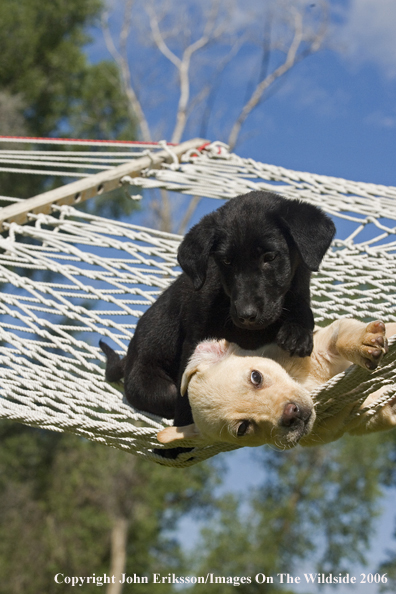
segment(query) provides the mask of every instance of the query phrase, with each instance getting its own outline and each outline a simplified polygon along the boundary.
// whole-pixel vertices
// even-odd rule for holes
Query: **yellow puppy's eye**
[[[252,370],[250,377],[250,379],[251,383],[255,386],[259,386],[262,384],[263,378],[262,374],[258,371],[256,370]]]
[[[243,420],[239,425],[237,431],[237,436],[239,437],[244,436],[249,428],[250,424],[250,421],[248,420]]]

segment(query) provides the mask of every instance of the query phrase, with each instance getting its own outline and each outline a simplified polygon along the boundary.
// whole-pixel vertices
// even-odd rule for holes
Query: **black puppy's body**
[[[138,409],[175,420],[175,425],[182,426],[193,422],[187,398],[180,397],[179,388],[182,373],[197,343],[208,338],[226,339],[246,349],[255,349],[267,343],[276,341],[285,351],[304,357],[311,353],[314,322],[310,304],[310,276],[312,270],[317,270],[334,234],[334,224],[324,213],[314,206],[297,201],[292,201],[268,192],[252,192],[228,202],[214,212],[206,216],[190,230],[180,246],[178,260],[184,272],[177,279],[141,317],[124,359],[120,359],[104,342],[99,343],[107,356],[106,378],[110,381],[118,381],[124,376],[125,395],[131,404]]]

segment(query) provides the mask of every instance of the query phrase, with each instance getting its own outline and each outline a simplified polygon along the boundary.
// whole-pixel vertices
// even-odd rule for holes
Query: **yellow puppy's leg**
[[[396,334],[396,323],[392,322],[394,323],[386,323],[386,333],[388,337],[390,337]]]
[[[391,401],[376,410],[374,414],[365,413],[360,419],[358,426],[350,430],[349,434],[356,435],[392,429],[396,426],[396,397],[393,397]],[[364,408],[372,404],[376,403],[383,394],[390,386],[384,386],[373,393],[362,403],[361,408]],[[389,337],[396,334],[396,323],[388,323],[386,326],[386,333]],[[365,344],[364,347],[371,349],[371,344],[374,344],[373,339],[369,332],[363,337],[363,342],[369,342],[369,347]],[[370,323],[367,327],[368,330],[372,330]],[[387,347],[386,341],[383,347],[386,351]],[[378,324],[377,321],[371,324]]]
[[[311,390],[327,381],[335,375],[345,370],[353,363],[370,370],[375,369],[378,365],[387,349],[387,342],[385,336],[385,325],[380,320],[368,324],[352,319],[342,318],[314,332],[314,348],[310,357],[303,358],[280,356],[276,359],[295,379],[304,385],[307,389]],[[396,324],[388,325],[390,333],[396,333]]]
[[[368,330],[367,324],[352,319],[342,318],[319,330],[314,333],[314,349],[309,361],[304,365],[308,366],[308,374],[304,380],[311,389],[316,385],[324,383],[335,375],[345,370],[353,363],[366,368],[374,369],[383,355],[380,344],[369,342],[373,338],[385,345],[384,333],[386,328],[382,322],[376,322],[371,324],[380,324]]]
[[[385,324],[379,320],[365,324],[356,320],[342,319],[339,323],[338,333],[335,342],[335,348],[340,355],[349,361],[362,367],[373,371],[381,361],[383,356],[388,350],[387,340],[385,336]]]

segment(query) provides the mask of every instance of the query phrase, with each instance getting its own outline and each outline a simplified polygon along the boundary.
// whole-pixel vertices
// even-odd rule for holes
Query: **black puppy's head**
[[[307,203],[286,199],[274,193],[260,191],[247,194],[228,201],[216,211],[206,216],[188,232],[179,248],[178,259],[181,267],[191,279],[196,290],[200,290],[204,286],[210,257],[214,260],[224,290],[230,299],[230,314],[235,325],[242,328],[262,329],[276,321],[282,313],[285,296],[298,269],[303,266],[306,272],[317,270],[334,234],[335,228],[333,222],[318,208]]]

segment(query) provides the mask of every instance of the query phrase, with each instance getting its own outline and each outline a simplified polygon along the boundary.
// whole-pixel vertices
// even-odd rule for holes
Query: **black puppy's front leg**
[[[281,318],[281,325],[276,337],[276,341],[278,345],[292,356],[307,357],[312,353],[313,347],[313,339],[314,319],[310,304],[310,291],[309,286],[310,274],[307,270],[303,270],[296,278],[286,296],[284,304],[284,313]]]
[[[187,393],[182,397],[179,391],[177,398],[175,410],[174,425],[179,427],[189,425],[193,423],[193,418],[191,408]]]
[[[194,422],[191,408],[187,393],[182,397],[180,390],[181,380],[184,370],[191,355],[195,347],[190,343],[185,342],[183,348],[179,376],[177,384],[177,395],[175,405],[174,419],[173,426],[180,427],[192,424]],[[176,459],[179,455],[179,454],[191,451],[194,448],[174,447],[176,448],[164,449],[155,449],[154,452],[165,458]]]
[[[200,341],[198,337],[191,340],[185,340],[183,344],[178,377],[177,386],[177,392],[178,392],[176,401],[174,419],[174,426],[185,426],[194,423],[191,408],[187,394],[181,395],[181,390],[180,390],[183,374],[192,355],[197,345]]]

